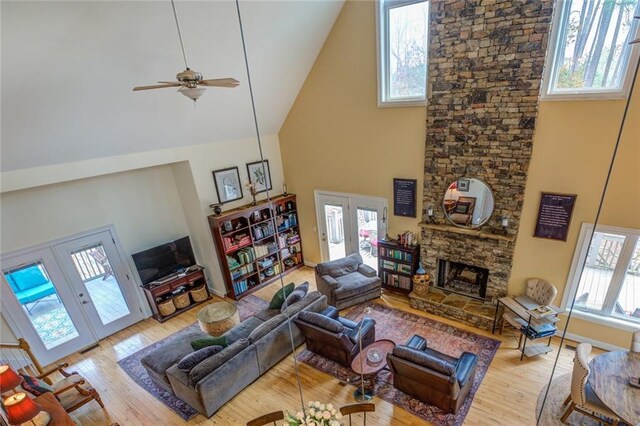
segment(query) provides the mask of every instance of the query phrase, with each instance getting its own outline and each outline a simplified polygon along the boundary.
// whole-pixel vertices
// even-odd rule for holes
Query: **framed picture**
[[[416,197],[417,179],[408,179],[394,178],[393,181],[394,209],[394,215],[399,216],[412,217],[416,218]]]
[[[574,206],[576,201],[577,195],[573,194],[549,193],[542,191],[534,237],[551,239],[563,241],[567,241],[567,238]]]
[[[262,161],[259,161],[246,164],[249,182],[255,184],[256,193],[260,193],[272,189],[271,179],[270,174],[269,164],[268,160],[264,160],[264,167]]]
[[[243,198],[242,188],[241,186],[238,167],[229,168],[218,170],[212,172],[218,198],[220,203],[225,203],[241,199]]]
[[[470,179],[459,179],[457,182],[457,190],[460,192],[467,192],[469,191],[470,183]]]

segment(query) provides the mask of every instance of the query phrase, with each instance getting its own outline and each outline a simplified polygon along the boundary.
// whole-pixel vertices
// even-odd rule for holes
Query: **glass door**
[[[362,257],[365,264],[373,268],[377,271],[378,267],[377,256],[379,228],[379,217],[377,209],[369,207],[358,207],[355,209],[358,239],[358,250]]]
[[[2,279],[0,283],[2,308],[14,332],[24,337],[31,345],[35,355],[44,366],[63,357],[93,344],[97,340],[91,330],[79,304],[63,272],[56,261],[53,251],[49,247],[2,259]]]
[[[327,195],[322,194],[317,196],[317,205],[318,229],[320,240],[320,248],[323,261],[328,261],[342,258],[353,252],[351,246],[350,220],[348,215],[349,201],[347,197],[343,197]]]
[[[141,320],[142,314],[134,284],[124,267],[110,232],[105,231],[55,245],[54,249],[69,278],[78,299],[97,337],[101,339]]]
[[[322,260],[325,261],[338,259],[359,251],[363,259],[364,263],[377,270],[378,266],[377,256],[378,240],[381,230],[381,223],[386,202],[383,198],[354,195],[344,195],[316,192],[316,205]]]

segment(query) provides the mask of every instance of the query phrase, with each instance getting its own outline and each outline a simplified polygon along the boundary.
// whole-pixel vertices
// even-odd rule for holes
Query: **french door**
[[[109,231],[104,231],[81,237],[22,251],[17,254],[2,256],[2,278],[0,284],[2,311],[15,334],[23,337],[30,343],[35,355],[44,366],[63,357],[88,347],[103,338],[142,319],[142,313],[137,295]]]
[[[141,312],[134,284],[124,267],[110,232],[105,231],[55,245],[54,249],[63,268],[67,273],[69,280],[97,338],[101,339],[133,324],[141,320]]]
[[[341,194],[316,191],[316,208],[322,261],[334,260],[356,252],[361,254],[365,263],[377,270],[377,241],[382,231],[383,211],[387,204],[386,200],[382,198],[348,194]]]

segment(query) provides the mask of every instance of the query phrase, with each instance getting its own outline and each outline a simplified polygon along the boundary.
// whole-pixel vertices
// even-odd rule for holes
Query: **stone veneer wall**
[[[449,184],[461,177],[476,177],[486,182],[493,191],[496,207],[490,220],[481,230],[485,233],[502,233],[499,217],[506,216],[510,221],[508,232],[513,240],[507,241],[423,228],[421,254],[426,269],[435,275],[437,267],[437,257],[483,267],[490,270],[486,300],[506,294],[512,263],[515,240],[519,225],[536,121],[542,75],[553,6],[553,0],[430,0],[430,13],[428,91],[423,220],[427,220],[426,209],[433,205],[436,224],[446,224],[442,207],[443,196]]]

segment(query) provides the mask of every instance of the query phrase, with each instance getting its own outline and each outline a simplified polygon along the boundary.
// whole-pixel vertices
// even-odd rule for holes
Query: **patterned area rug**
[[[369,302],[349,309],[345,317],[358,322],[362,317],[364,308],[368,306],[372,308],[371,316],[376,322],[376,339],[389,339],[398,344],[405,344],[415,333],[427,339],[429,347],[457,358],[464,350],[476,354],[479,358],[474,383],[467,398],[456,415],[448,414],[433,406],[424,403],[399,391],[393,387],[391,373],[386,370],[380,371],[373,394],[384,400],[398,406],[435,425],[461,425],[466,417],[474,397],[500,344],[497,340],[475,334],[434,320]],[[318,370],[331,375],[344,382],[355,376],[352,370],[309,351],[305,350],[298,355],[298,360],[308,364]]]
[[[76,329],[64,306],[57,301],[52,302],[44,300],[40,303],[54,303],[58,305],[57,307],[50,309],[43,313],[39,313],[31,317],[31,321],[38,334],[47,348],[51,348],[78,336]]]
[[[186,421],[198,414],[197,410],[178,398],[170,392],[156,385],[149,377],[140,360],[146,355],[161,345],[167,339],[174,336],[187,333],[199,327],[197,322],[153,344],[152,344],[129,356],[118,361],[120,366],[138,385],[151,394],[175,412]],[[240,320],[242,321],[268,306],[268,302],[252,295],[248,295],[236,303],[239,312]]]
[[[566,425],[575,426],[598,426],[599,424],[596,420],[575,411],[568,417],[566,422],[562,423],[560,419],[568,407],[563,405],[566,398],[570,393],[571,379],[572,374],[568,373],[553,379],[551,383],[551,387],[541,413],[542,404],[547,387],[544,387],[538,397],[536,409],[536,418],[540,417],[538,424],[541,426],[562,426]]]

